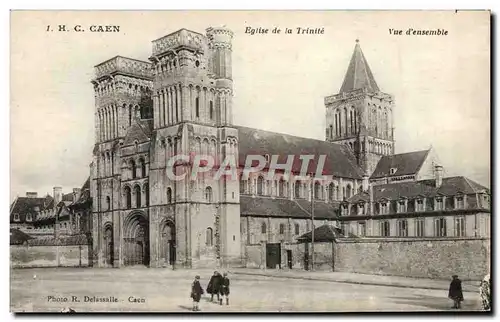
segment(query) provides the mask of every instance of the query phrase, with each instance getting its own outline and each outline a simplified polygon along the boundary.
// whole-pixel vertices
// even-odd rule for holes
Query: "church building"
[[[297,243],[298,237],[324,224],[341,228],[344,237],[389,236],[399,228],[385,228],[378,220],[388,220],[390,227],[399,225],[396,217],[412,218],[419,211],[418,217],[446,216],[442,213],[452,199],[463,213],[489,218],[488,189],[466,178],[442,178],[442,166],[432,150],[395,155],[393,115],[395,109],[394,98],[379,88],[357,41],[340,92],[325,98],[326,118],[326,140],[317,140],[238,126],[233,121],[233,108],[232,43],[233,33],[225,27],[207,29],[205,34],[182,29],[153,41],[151,57],[146,61],[117,56],[95,66],[95,144],[91,166],[90,191],[92,210],[93,264],[97,267],[143,265],[154,267],[217,267],[246,266],[251,258],[262,257],[266,267],[301,266],[290,245]],[[243,169],[247,155],[263,155],[267,162],[263,170],[244,177],[215,179],[213,175],[200,176],[195,179],[173,180],[167,173],[191,173],[193,162],[168,162],[173,156],[209,154],[219,161],[233,155]],[[279,164],[285,164],[287,155],[326,155],[321,180],[313,176],[318,161],[313,160],[304,177],[299,165],[293,164],[291,174],[278,169],[271,180],[267,174],[271,167],[271,157],[277,155]],[[477,219],[475,230],[485,233],[486,219]],[[404,210],[391,212],[389,203],[399,206],[404,201]],[[421,234],[428,237],[436,231],[426,226]],[[263,245],[263,253],[251,253],[260,248],[251,245]],[[406,231],[419,224],[407,222]],[[426,225],[434,225],[434,219],[429,219]],[[464,226],[471,220],[464,217]],[[310,212],[314,212],[314,224]]]

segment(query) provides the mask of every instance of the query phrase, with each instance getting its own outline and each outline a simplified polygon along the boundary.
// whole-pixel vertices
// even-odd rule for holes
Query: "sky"
[[[25,195],[26,191],[35,191],[41,194],[52,193],[53,186],[62,186],[65,193],[83,185],[88,176],[94,142],[94,96],[91,81],[94,76],[93,66],[117,55],[146,60],[150,57],[153,40],[182,28],[204,33],[207,27],[224,25],[234,31],[232,63],[234,87],[233,118],[234,124],[318,139],[325,139],[325,114],[324,97],[338,93],[357,39],[381,90],[395,96],[394,121],[397,153],[433,148],[443,165],[447,176],[462,175],[490,187],[490,35],[489,12],[453,11],[442,12],[328,11],[287,12],[271,11],[202,12],[168,11],[63,11],[25,11],[11,13],[10,199]],[[404,33],[408,29],[446,29],[448,36],[408,36]],[[285,28],[324,28],[324,34],[283,34]],[[93,33],[87,30],[92,25],[119,25],[119,33]],[[245,34],[247,28],[282,28],[282,34]],[[70,29],[79,24],[86,32],[46,32],[48,24],[54,29],[64,24]],[[390,35],[389,28],[403,30],[403,35]]]

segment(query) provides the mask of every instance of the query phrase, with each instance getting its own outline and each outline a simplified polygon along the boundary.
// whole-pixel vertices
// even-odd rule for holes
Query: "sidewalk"
[[[230,270],[233,274],[262,276],[280,278],[297,279],[321,281],[380,286],[384,286],[408,288],[428,289],[437,290],[444,290],[448,291],[450,282],[449,280],[432,279],[424,278],[415,278],[394,276],[374,275],[352,273],[338,272],[315,271],[313,272],[301,270],[284,270],[262,269],[235,268]],[[464,292],[479,292],[479,285],[480,281],[464,281],[462,287]]]

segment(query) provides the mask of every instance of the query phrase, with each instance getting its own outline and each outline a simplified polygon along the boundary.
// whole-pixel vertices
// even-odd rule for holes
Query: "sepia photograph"
[[[318,312],[341,313],[433,312],[491,314],[491,72],[491,12],[487,10],[411,11],[46,11],[11,10],[10,23],[10,311],[14,313],[51,313],[134,312],[203,314],[208,313]]]

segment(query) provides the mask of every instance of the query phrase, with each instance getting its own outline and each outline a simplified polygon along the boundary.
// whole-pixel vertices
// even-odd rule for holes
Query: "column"
[[[97,128],[98,126],[98,134],[97,138],[99,142],[101,142],[103,141],[102,132],[102,110],[99,109],[97,113],[98,119]]]
[[[177,122],[181,122],[182,120],[182,111],[181,86],[180,84],[179,84],[175,86],[175,97],[177,101],[177,103],[175,106],[177,113]]]
[[[169,87],[169,103],[170,107],[169,110],[170,118],[169,116],[170,122],[170,124],[173,124],[175,121],[175,116],[174,112],[175,108],[174,103],[175,102],[174,100],[173,93],[174,95],[173,87]]]
[[[154,127],[155,129],[159,127],[159,97],[157,93],[154,95],[153,96],[153,117]]]
[[[176,122],[180,122],[181,120],[181,99],[180,94],[181,88],[180,90],[180,85],[176,85],[175,87],[175,91],[176,105],[175,103],[176,111]]]
[[[158,107],[159,115],[159,119],[158,124],[159,122],[159,127],[162,127],[163,125],[164,112],[163,107],[164,102],[163,99],[163,93],[161,90],[158,94],[158,100],[159,104]]]
[[[191,115],[189,107],[190,107],[189,100],[189,87],[183,85],[179,85],[181,90],[181,99],[182,97],[181,108],[182,112],[181,116],[181,120],[189,120],[191,119]]]
[[[204,87],[202,87],[200,91],[200,107],[199,105],[200,119],[201,121],[205,121],[206,119],[206,92]]]

